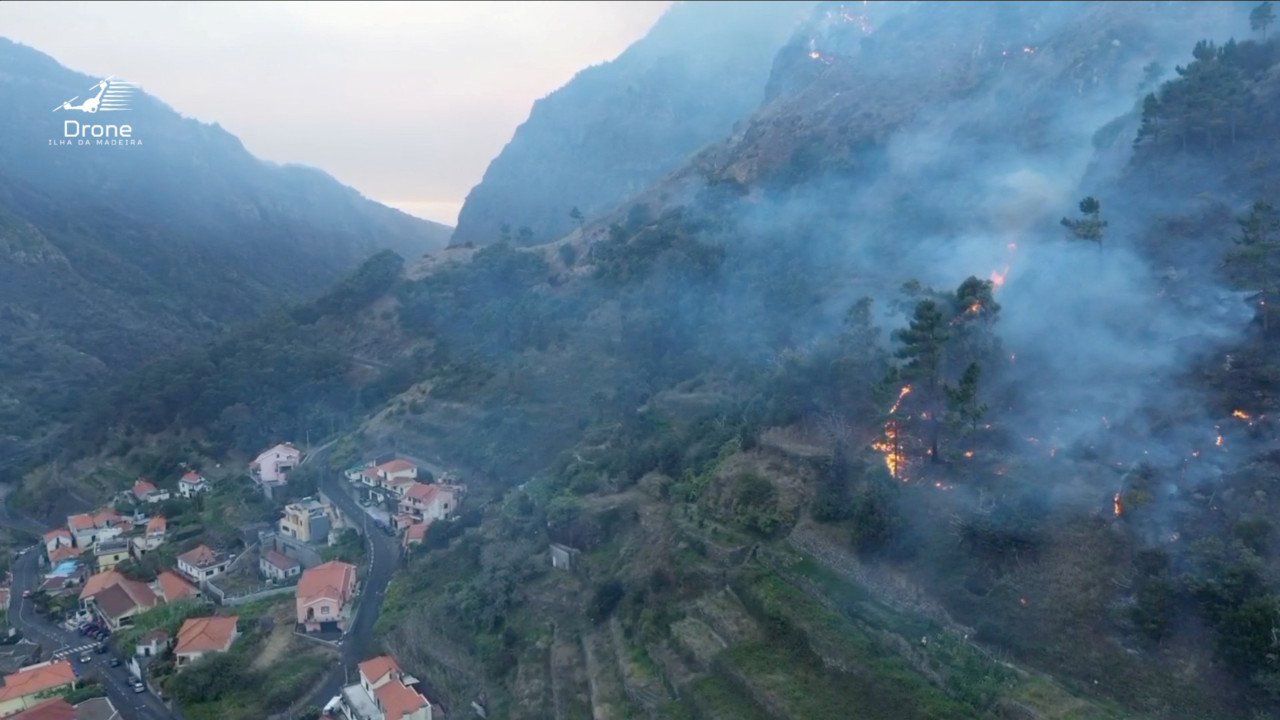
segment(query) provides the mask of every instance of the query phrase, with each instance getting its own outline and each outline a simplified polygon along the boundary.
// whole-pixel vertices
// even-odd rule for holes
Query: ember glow
[[[1247,413],[1242,410],[1238,409],[1232,412],[1233,417],[1245,420],[1250,420],[1251,416]]]
[[[903,453],[900,444],[898,422],[895,418],[891,417],[886,422],[884,428],[884,438],[871,444],[873,449],[884,454],[886,466],[893,478],[898,479],[903,466]],[[911,391],[911,385],[905,385],[900,391],[888,414],[892,416],[897,412],[904,399]]]
[[[1113,509],[1114,515],[1118,516],[1122,514],[1123,507],[1122,509],[1121,493],[1118,492],[1113,495]]]
[[[1016,243],[1009,243],[1007,247],[1009,251],[1009,256],[1001,270],[993,270],[990,274],[989,279],[995,287],[997,289],[1002,286],[1010,270],[1012,260],[1017,248]]]

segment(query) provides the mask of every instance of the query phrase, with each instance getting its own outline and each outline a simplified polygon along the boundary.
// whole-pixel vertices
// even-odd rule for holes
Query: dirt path
[[[278,660],[284,653],[292,641],[294,625],[292,615],[287,611],[293,609],[286,607],[283,612],[279,610],[273,612],[272,616],[275,623],[271,634],[260,653],[250,666],[254,669],[261,669],[267,667]]]

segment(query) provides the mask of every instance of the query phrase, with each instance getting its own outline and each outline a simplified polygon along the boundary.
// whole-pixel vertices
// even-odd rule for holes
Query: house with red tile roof
[[[74,688],[78,680],[70,662],[64,658],[24,667],[18,672],[3,676],[3,685],[0,689],[0,718],[33,707],[46,698],[46,694],[61,688]]]
[[[77,708],[61,697],[56,697],[40,701],[15,715],[10,716],[10,720],[78,720]]]
[[[189,470],[179,479],[178,486],[178,490],[180,495],[185,498],[191,498],[201,493],[210,491],[210,486],[206,479],[199,473],[193,470]]]
[[[89,577],[82,589],[79,596],[81,608],[95,612],[113,631],[132,624],[132,616],[159,604],[160,599],[147,584],[129,579],[117,570],[111,569]]]
[[[74,545],[73,537],[71,533],[66,527],[53,529],[45,533],[43,537],[45,542],[46,552],[51,552],[59,547],[70,546]]]
[[[224,554],[215,551],[207,545],[201,544],[177,557],[177,567],[180,572],[198,583],[202,583],[225,572],[230,563],[230,558]]]
[[[301,451],[290,443],[281,443],[260,453],[250,464],[249,468],[250,474],[256,482],[265,485],[277,485],[287,483],[287,473],[301,462]]]
[[[358,683],[343,688],[342,695],[349,716],[356,720],[433,720],[433,711],[430,702],[414,688],[418,680],[404,673],[394,658],[387,656],[380,656],[358,663],[359,679]]]
[[[91,548],[67,546],[62,546],[49,553],[48,557],[50,566],[55,567],[65,561],[79,557]]]
[[[295,593],[297,622],[308,632],[318,631],[326,625],[333,625],[339,630],[345,630],[356,594],[356,569],[354,565],[339,561],[332,561],[307,569],[302,573]]]
[[[259,562],[260,570],[267,579],[278,581],[284,581],[290,578],[298,576],[302,571],[302,566],[298,561],[273,549],[268,549],[261,554]]]
[[[164,570],[158,574],[156,583],[160,594],[166,602],[172,603],[185,598],[195,598],[201,594],[199,589],[189,581],[177,573],[170,570]]]
[[[411,524],[405,531],[402,541],[403,547],[407,548],[411,546],[421,544],[425,541],[426,533],[432,522],[431,520],[427,520]]]
[[[170,496],[169,491],[160,489],[156,485],[145,478],[139,478],[133,486],[131,492],[136,501],[152,504],[168,500]]]
[[[89,548],[99,541],[111,539],[120,536],[125,528],[126,522],[114,509],[104,508],[94,513],[84,513],[68,516],[68,528],[73,537],[74,544],[78,547]]]
[[[177,666],[184,666],[199,659],[208,653],[225,652],[229,650],[239,634],[237,628],[238,616],[211,616],[210,617],[190,618],[185,620],[179,631],[175,652]]]
[[[413,482],[405,491],[399,502],[400,511],[412,514],[418,520],[433,520],[446,519],[456,510],[458,499],[453,487],[444,485]]]

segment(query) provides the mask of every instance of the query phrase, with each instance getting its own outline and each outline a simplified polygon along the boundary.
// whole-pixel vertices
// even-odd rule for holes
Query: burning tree
[[[894,337],[903,344],[896,353],[897,357],[906,361],[902,369],[904,377],[916,383],[924,417],[928,422],[931,454],[934,461],[938,461],[939,427],[938,416],[943,400],[941,372],[945,346],[950,336],[947,322],[937,303],[931,299],[923,299],[916,304],[912,319],[907,327],[895,331]]]

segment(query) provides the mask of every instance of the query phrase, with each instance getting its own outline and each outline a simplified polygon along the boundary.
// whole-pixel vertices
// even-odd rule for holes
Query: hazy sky
[[[537,100],[567,82],[579,69],[611,59],[644,34],[671,2],[280,2],[9,2],[0,2],[0,35],[44,51],[69,68],[92,75],[114,75],[138,84],[186,116],[221,124],[261,158],[317,166],[368,196],[411,213],[453,225],[464,198]]]

